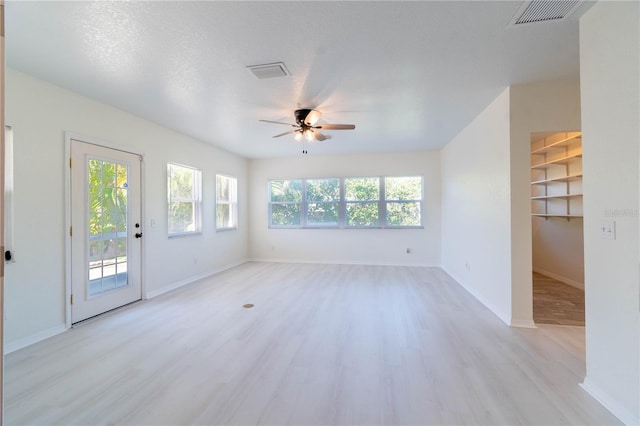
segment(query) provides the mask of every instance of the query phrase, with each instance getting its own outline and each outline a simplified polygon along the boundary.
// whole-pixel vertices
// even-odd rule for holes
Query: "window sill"
[[[202,231],[192,231],[194,232],[190,232],[174,233],[168,234],[168,238],[170,239],[175,238],[193,236],[198,236],[202,235]]]

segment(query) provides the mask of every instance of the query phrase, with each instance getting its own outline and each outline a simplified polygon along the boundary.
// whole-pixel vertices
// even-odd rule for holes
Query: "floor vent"
[[[252,304],[245,304],[244,303],[243,308],[252,308],[255,306]]]
[[[530,0],[523,3],[511,21],[509,26],[517,26],[519,25],[553,21],[560,21],[565,19],[573,13],[583,0]]]

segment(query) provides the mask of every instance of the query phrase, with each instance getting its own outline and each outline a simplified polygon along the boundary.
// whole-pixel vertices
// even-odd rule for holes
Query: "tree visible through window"
[[[306,215],[306,223],[310,226],[337,226],[339,218],[340,188],[340,180],[337,178],[329,179],[310,179],[306,180],[306,198],[307,202]]]
[[[423,180],[422,176],[405,176],[403,177],[384,177],[321,178],[289,180],[272,180],[269,184],[270,197],[269,224],[273,227],[305,228],[310,227],[365,228],[422,228]]]
[[[216,229],[220,230],[237,228],[237,179],[228,176],[220,175],[216,175]]]
[[[386,177],[385,183],[386,224],[389,226],[400,226],[405,227],[418,226],[422,225],[421,215],[422,195],[422,177]]]
[[[168,231],[169,235],[175,235],[197,233],[201,231],[201,171],[191,167],[178,165],[169,163],[167,168],[168,184]]]
[[[300,226],[301,222],[302,192],[302,180],[274,180],[270,182],[270,225],[275,226]]]

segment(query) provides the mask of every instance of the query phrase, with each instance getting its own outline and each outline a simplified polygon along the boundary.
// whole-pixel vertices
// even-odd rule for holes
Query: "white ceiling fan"
[[[355,129],[355,125],[351,124],[317,124],[321,114],[319,111],[312,109],[299,109],[294,112],[296,124],[267,120],[259,120],[263,122],[279,124],[290,126],[295,129],[272,136],[275,138],[289,134],[293,134],[296,141],[303,141],[303,153],[307,154],[306,142],[321,141],[332,138],[319,130],[351,130]]]

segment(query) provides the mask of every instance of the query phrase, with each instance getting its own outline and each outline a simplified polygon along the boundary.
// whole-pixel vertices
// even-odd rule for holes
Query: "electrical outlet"
[[[615,240],[616,238],[615,225],[615,221],[607,220],[603,220],[601,221],[600,230],[600,235],[601,239]]]
[[[471,270],[471,267],[469,262],[468,261],[465,263],[465,267],[468,272],[472,271]]]

